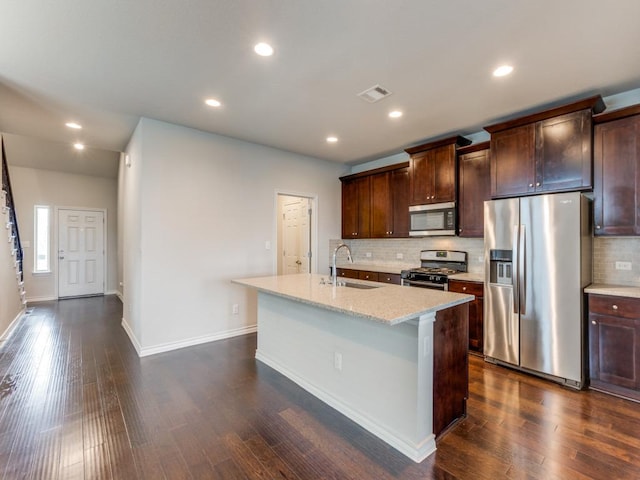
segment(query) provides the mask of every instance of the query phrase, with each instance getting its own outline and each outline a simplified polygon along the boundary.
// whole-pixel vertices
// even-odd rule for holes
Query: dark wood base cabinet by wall
[[[589,338],[590,380],[591,388],[640,401],[640,299],[614,296],[589,294]]]
[[[459,293],[463,293],[476,296],[475,300],[469,303],[469,352],[477,354],[483,354],[483,284],[478,282],[463,281],[451,279],[449,282],[449,291]]]
[[[399,285],[401,284],[401,274],[377,272],[343,268],[336,268],[338,278],[339,277],[356,279],[374,281]]]

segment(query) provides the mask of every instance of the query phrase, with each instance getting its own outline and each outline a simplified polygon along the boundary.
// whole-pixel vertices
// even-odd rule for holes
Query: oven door
[[[412,280],[402,278],[402,285],[405,286],[424,288],[446,291],[449,289],[447,283],[436,283],[420,280]]]

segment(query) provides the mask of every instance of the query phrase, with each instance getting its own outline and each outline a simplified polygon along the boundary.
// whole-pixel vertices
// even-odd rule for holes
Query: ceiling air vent
[[[358,94],[359,97],[366,101],[370,103],[374,103],[388,96],[392,93],[387,89],[379,85],[376,85]]]

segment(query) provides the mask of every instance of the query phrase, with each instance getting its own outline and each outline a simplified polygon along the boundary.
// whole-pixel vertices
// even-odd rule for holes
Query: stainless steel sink
[[[363,284],[350,282],[343,282],[338,284],[338,286],[342,286],[351,288],[364,289],[371,289],[380,288],[380,286],[374,285]]]

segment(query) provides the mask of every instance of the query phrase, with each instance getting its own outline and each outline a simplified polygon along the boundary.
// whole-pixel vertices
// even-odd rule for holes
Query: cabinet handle
[[[540,184],[542,183],[538,182],[536,183],[536,187],[538,187],[542,185]]]
[[[533,188],[533,183],[530,183],[529,186],[529,188]]]
[[[462,233],[463,229],[464,228],[460,228],[459,231],[459,233]]]
[[[466,285],[465,287],[462,288],[463,291],[466,291],[467,289]]]
[[[597,322],[594,320],[591,321],[591,322],[593,325],[597,325]]]
[[[594,228],[599,229],[602,227],[600,225],[595,225],[597,226]]]
[[[618,306],[614,304],[613,307],[612,305],[613,310],[618,310]]]

